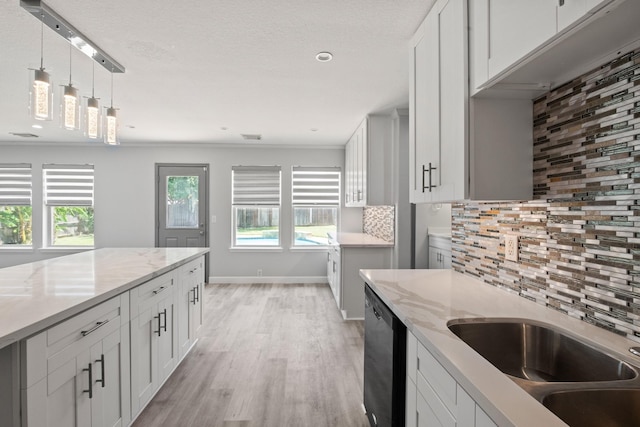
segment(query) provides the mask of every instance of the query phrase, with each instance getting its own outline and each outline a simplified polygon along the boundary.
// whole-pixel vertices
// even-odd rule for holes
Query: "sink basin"
[[[640,426],[640,389],[594,389],[590,390],[564,391],[550,394],[544,398],[542,404],[570,426],[591,427],[605,427]]]
[[[582,382],[611,381],[632,379],[636,377],[636,372],[630,365],[613,357],[554,328],[518,319],[479,319],[475,320],[466,319],[449,322],[448,328],[472,348],[504,373],[525,380],[539,382]]]

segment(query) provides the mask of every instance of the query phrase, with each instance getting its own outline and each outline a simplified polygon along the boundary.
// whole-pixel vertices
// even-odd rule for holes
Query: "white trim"
[[[218,276],[210,276],[207,284],[212,284],[233,283],[238,284],[271,283],[280,283],[291,284],[304,283],[309,284],[314,283],[319,283],[328,284],[328,280],[326,276],[292,276],[288,277],[266,276],[232,276],[228,277]]]

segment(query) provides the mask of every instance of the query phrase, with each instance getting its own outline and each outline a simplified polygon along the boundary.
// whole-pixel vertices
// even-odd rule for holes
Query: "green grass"
[[[84,235],[68,236],[60,237],[56,238],[55,243],[54,241],[54,246],[94,246],[94,234],[86,234]]]

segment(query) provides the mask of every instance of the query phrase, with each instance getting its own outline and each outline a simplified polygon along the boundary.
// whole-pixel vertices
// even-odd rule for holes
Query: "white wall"
[[[291,213],[291,167],[295,165],[312,166],[344,166],[344,148],[322,149],[260,147],[201,147],[187,145],[181,148],[178,143],[171,147],[133,147],[127,146],[109,147],[101,144],[50,148],[42,145],[0,146],[0,163],[32,163],[34,178],[34,223],[42,221],[42,199],[41,168],[43,163],[95,164],[95,247],[151,247],[155,245],[154,223],[155,213],[155,163],[205,163],[210,165],[210,214],[217,217],[216,224],[210,224],[210,277],[241,277],[256,276],[258,269],[262,269],[263,276],[301,278],[326,277],[326,252],[289,250]],[[233,252],[229,250],[231,242],[231,165],[282,165],[282,236],[283,250],[279,252]],[[70,253],[50,250],[17,251],[0,249],[0,267],[34,261]],[[341,218],[343,230],[356,231],[361,227],[361,216],[348,210]],[[41,247],[42,237],[34,232],[34,247]]]

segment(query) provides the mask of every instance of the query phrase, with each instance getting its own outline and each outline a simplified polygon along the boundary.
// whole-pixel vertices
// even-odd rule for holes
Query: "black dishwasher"
[[[365,334],[364,357],[364,404],[371,427],[379,427],[404,426],[405,410],[406,336],[406,327],[367,285],[365,285]]]

